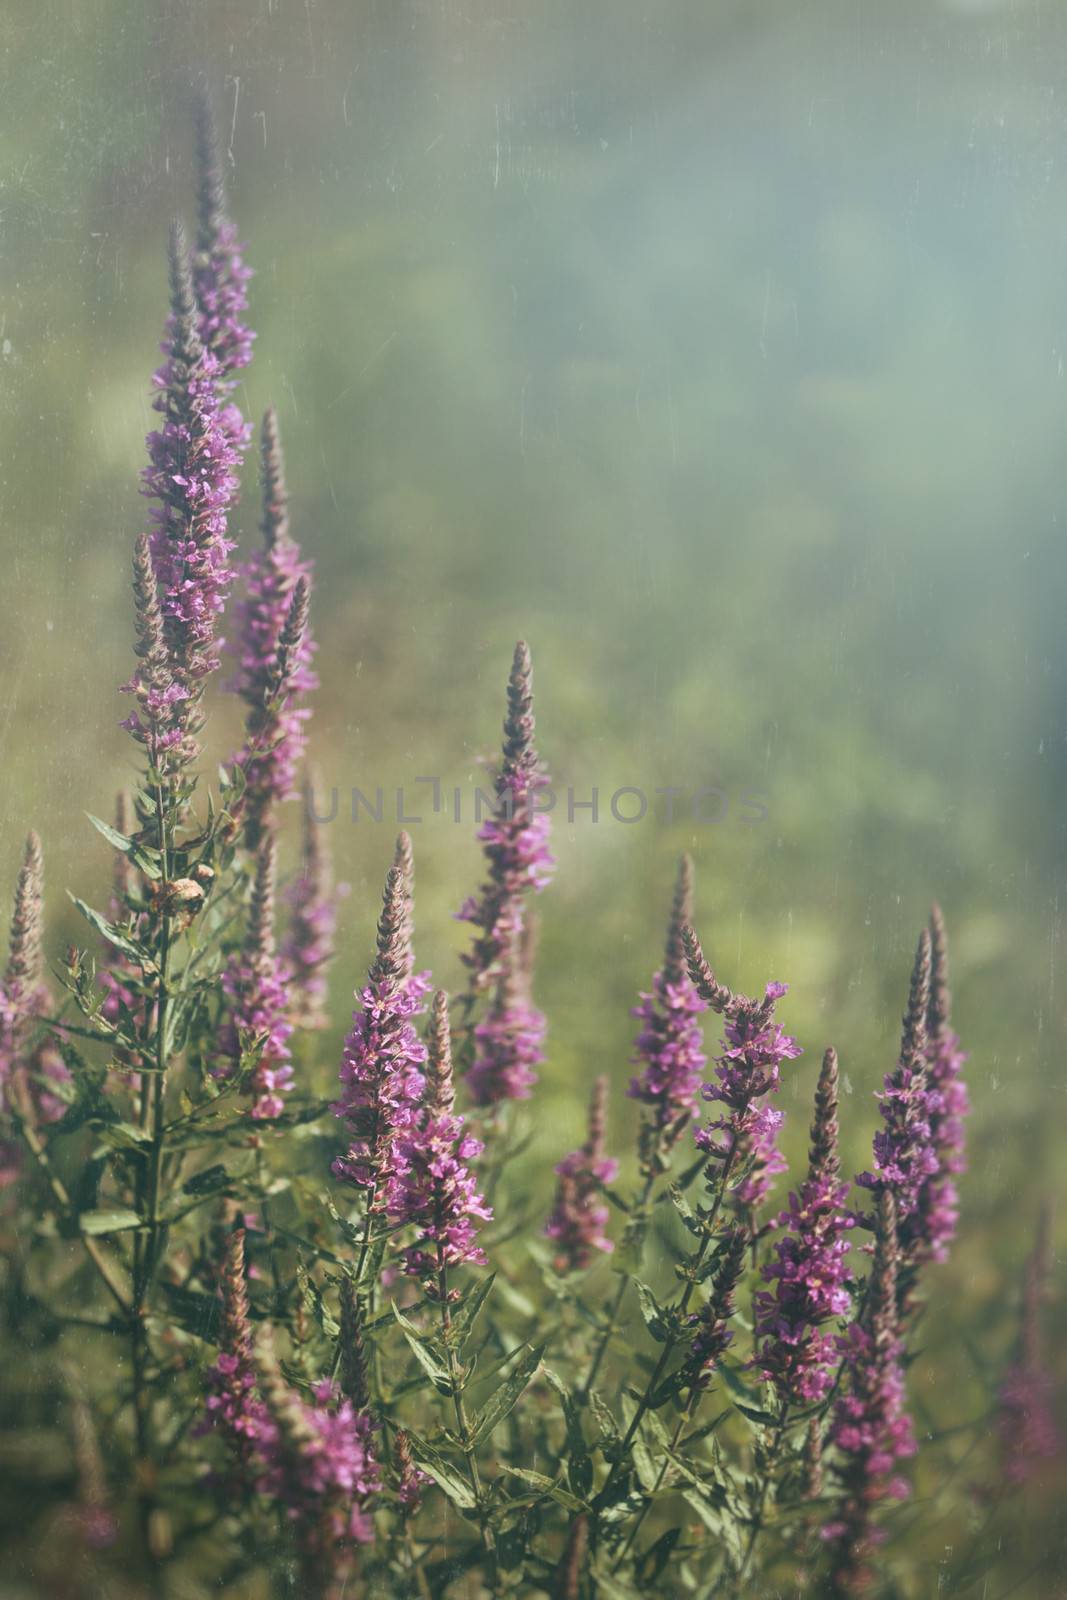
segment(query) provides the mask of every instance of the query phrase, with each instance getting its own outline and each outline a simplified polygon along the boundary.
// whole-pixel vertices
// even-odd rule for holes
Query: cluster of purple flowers
[[[402,1251],[405,1273],[421,1280],[431,1295],[436,1292],[435,1280],[443,1269],[463,1264],[486,1265],[486,1254],[477,1241],[477,1222],[491,1220],[492,1212],[480,1194],[468,1164],[483,1152],[483,1143],[464,1131],[463,1117],[427,1109],[418,1114],[408,1130],[397,1137],[392,1148],[385,1206],[389,1217],[400,1226],[416,1229],[416,1241]]]
[[[423,1013],[430,986],[429,974],[414,974],[412,949],[410,841],[401,835],[395,860],[387,875],[377,939],[377,953],[344,1044],[340,1072],[342,1094],[332,1109],[347,1125],[351,1138],[349,1152],[333,1161],[333,1174],[357,1187],[376,1192],[386,1172],[395,1138],[412,1124],[424,1095],[427,1052],[412,1020]]]
[[[532,937],[525,902],[529,892],[540,892],[550,879],[555,863],[548,850],[550,825],[547,813],[537,807],[537,794],[549,783],[535,748],[532,691],[532,668],[528,646],[517,644],[508,685],[508,702],[501,767],[496,779],[496,810],[478,832],[488,866],[488,879],[476,896],[469,897],[457,915],[477,929],[472,949],[462,957],[469,970],[468,1015],[476,998],[491,987],[496,993],[486,1015],[472,1032],[473,1054],[467,1066],[468,1087],[477,1104],[484,1106],[529,1096],[543,1052],[545,1020],[531,1002]]]
[[[905,1382],[901,1363],[903,1351],[897,1302],[898,1247],[892,1190],[884,1189],[880,1197],[877,1240],[868,1313],[862,1320],[853,1321],[837,1343],[845,1368],[843,1389],[834,1404],[829,1436],[838,1453],[835,1473],[842,1492],[834,1517],[823,1526],[822,1539],[833,1547],[833,1594],[860,1593],[869,1583],[868,1557],[885,1535],[871,1521],[879,1500],[907,1498],[911,1486],[897,1471],[897,1463],[915,1454],[917,1447],[912,1422],[905,1408]]]
[[[468,1164],[482,1154],[483,1142],[464,1131],[464,1118],[455,1114],[453,1071],[447,994],[440,990],[434,995],[428,1039],[425,1101],[392,1140],[384,1205],[389,1218],[400,1229],[415,1229],[415,1240],[401,1251],[405,1273],[420,1280],[430,1298],[448,1295],[444,1277],[450,1267],[466,1264],[485,1265],[487,1258],[477,1239],[478,1223],[492,1219],[492,1209],[486,1204]]]
[[[243,567],[245,592],[236,609],[238,624],[238,666],[232,687],[248,704],[245,744],[234,760],[244,773],[245,791],[243,804],[249,841],[254,845],[269,821],[273,805],[296,797],[298,767],[306,746],[306,723],[311,713],[297,698],[319,685],[311,664],[316,647],[307,626],[296,626],[302,593],[310,588],[311,566],[290,534],[282,454],[275,413],[268,409],[263,422],[261,441],[263,488],[262,546]],[[290,658],[283,654],[288,631],[294,634]]]
[[[786,1168],[776,1142],[784,1115],[766,1103],[765,1096],[779,1091],[782,1062],[800,1057],[801,1047],[774,1019],[774,1007],[789,987],[781,983],[768,983],[762,1001],[731,995],[715,982],[697,946],[690,958],[690,976],[707,1002],[725,1015],[723,1049],[716,1058],[715,1083],[705,1084],[701,1092],[707,1101],[725,1106],[727,1110],[695,1134],[696,1144],[714,1160],[735,1171],[743,1169],[742,1181],[735,1190],[737,1203],[753,1211],[765,1197],[774,1176]]]
[[[205,676],[218,666],[216,628],[234,576],[229,560],[235,544],[228,536],[227,519],[238,490],[236,471],[251,432],[235,408],[222,398],[220,360],[201,341],[184,231],[176,224],[171,237],[171,314],[163,347],[165,361],[152,378],[158,395],[153,404],[164,421],[147,439],[150,462],[143,475],[143,493],[158,503],[152,514],[151,552],[177,688],[192,696]]]
[[[778,1237],[772,1259],[763,1268],[763,1277],[774,1284],[774,1291],[761,1291],[756,1297],[756,1366],[784,1403],[815,1403],[830,1390],[837,1354],[836,1339],[822,1328],[828,1321],[848,1315],[852,1303],[848,1285],[848,1232],[856,1223],[846,1208],[850,1185],[840,1182],[837,1148],[837,1058],[832,1050],[826,1051],[820,1075],[807,1178],[777,1219]]]
[[[293,1087],[290,1040],[294,1028],[290,1019],[285,967],[276,954],[274,939],[274,844],[268,837],[260,850],[245,943],[225,967],[221,982],[228,1009],[218,1035],[220,1060],[213,1070],[215,1077],[228,1078],[238,1069],[244,1049],[254,1048],[255,1064],[245,1091],[251,1096],[250,1115],[256,1120],[275,1118],[284,1110],[284,1097]]]
[[[630,1081],[629,1095],[651,1110],[649,1122],[642,1130],[642,1165],[652,1171],[664,1163],[667,1154],[697,1109],[706,1063],[699,1017],[708,1007],[687,972],[682,932],[692,919],[693,905],[692,862],[687,855],[681,860],[668,929],[663,967],[654,976],[651,991],[642,994],[632,1014],[643,1024],[635,1045],[635,1063],[644,1069]]]
[[[876,1195],[890,1189],[897,1209],[897,1224],[908,1293],[917,1267],[927,1260],[944,1261],[956,1228],[958,1205],[955,1177],[965,1168],[963,1120],[968,1110],[968,1096],[960,1073],[966,1058],[950,1025],[946,938],[940,912],[935,906],[930,929],[923,929],[913,968],[899,1060],[879,1095],[883,1124],[874,1137],[874,1168],[859,1175],[856,1182]]]
[[[349,1547],[374,1538],[367,1505],[380,1488],[380,1471],[374,1452],[375,1423],[368,1412],[341,1395],[331,1380],[323,1380],[312,1387],[310,1403],[293,1391],[283,1377],[267,1337],[255,1347],[249,1316],[244,1263],[244,1231],[238,1227],[231,1236],[222,1277],[222,1308],[218,1354],[206,1377],[205,1421],[201,1430],[218,1429],[228,1442],[241,1486],[280,1504],[295,1529],[303,1554],[321,1576],[337,1576]]]
[[[225,186],[217,137],[209,102],[206,95],[199,100],[197,122],[197,152],[199,173],[197,242],[193,265],[193,278],[199,315],[198,329],[202,345],[214,355],[226,379],[249,364],[255,335],[244,318],[248,303],[247,286],[254,272],[245,263],[242,245],[238,242],[236,226],[227,214]]]
[[[690,1324],[694,1331],[686,1362],[686,1383],[692,1389],[701,1389],[707,1384],[733,1340],[735,1334],[729,1324],[735,1313],[734,1296],[744,1268],[747,1240],[746,1231],[742,1226],[729,1229],[724,1238],[709,1297],[701,1311],[692,1315]]]
[[[299,1028],[319,1030],[327,1025],[327,968],[334,954],[338,901],[347,886],[333,884],[330,859],[326,841],[312,811],[310,780],[305,780],[302,867],[284,893],[290,917],[280,953],[287,973],[292,1021]]]
[[[998,1431],[1004,1475],[1008,1482],[1019,1486],[1036,1476],[1042,1465],[1058,1457],[1062,1447],[1055,1411],[1055,1383],[1046,1361],[1042,1325],[1042,1303],[1046,1295],[1050,1248],[1050,1219],[1047,1208],[1042,1212],[1035,1244],[1027,1260],[1024,1274],[1021,1331],[1017,1352],[998,1389]]]
[[[472,1099],[480,1106],[489,1106],[505,1100],[529,1098],[537,1079],[537,1068],[544,1059],[545,1017],[527,998],[521,978],[521,968],[515,967],[501,980],[493,1000],[484,1017],[474,1028],[475,1053],[466,1081]]]
[[[0,985],[0,1119],[12,1110],[35,1121],[54,1122],[64,1114],[65,1100],[50,1092],[49,1084],[64,1085],[70,1081],[70,1072],[49,1034],[38,1036],[38,1019],[53,1012],[52,996],[43,976],[43,856],[38,835],[29,833],[16,885],[7,962]],[[0,1189],[15,1182],[20,1170],[19,1146],[7,1137],[0,1138]]]
[[[601,1185],[614,1181],[618,1174],[619,1162],[606,1154],[606,1110],[608,1079],[603,1075],[596,1080],[590,1101],[587,1139],[581,1148],[565,1156],[555,1168],[558,1180],[554,1206],[544,1231],[556,1244],[555,1267],[562,1272],[585,1270],[595,1258],[595,1252],[612,1253],[614,1246],[606,1231],[609,1219],[608,1209],[601,1196]]]

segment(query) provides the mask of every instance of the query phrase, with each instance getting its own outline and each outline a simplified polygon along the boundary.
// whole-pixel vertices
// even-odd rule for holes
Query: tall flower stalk
[[[564,1157],[556,1166],[557,1184],[555,1203],[545,1229],[546,1236],[555,1242],[555,1267],[561,1272],[582,1271],[589,1267],[598,1252],[611,1253],[615,1247],[607,1234],[609,1211],[602,1198],[602,1185],[613,1182],[619,1171],[619,1162],[606,1154],[606,1115],[609,1080],[605,1074],[595,1080],[590,1099],[587,1138],[580,1148]]]
[[[285,892],[289,918],[281,953],[287,976],[291,1020],[297,1028],[317,1031],[327,1026],[328,968],[334,956],[338,901],[343,887],[334,885],[329,843],[313,812],[311,778],[306,777],[304,787],[302,855],[300,869]]]
[[[1047,1295],[1051,1250],[1049,1209],[1045,1206],[1040,1217],[1035,1242],[1024,1269],[1021,1323],[1016,1354],[998,1389],[997,1429],[1004,1478],[1014,1487],[1025,1485],[1046,1465],[1061,1455],[1062,1443],[1055,1413],[1055,1382],[1048,1362],[1043,1326],[1043,1303]]]
[[[494,781],[495,809],[479,831],[488,875],[477,895],[468,898],[457,915],[476,929],[471,950],[462,957],[470,975],[463,1005],[465,1035],[462,1058],[469,1091],[479,1107],[529,1097],[543,1052],[544,1019],[532,1004],[526,937],[527,897],[544,889],[555,866],[548,849],[549,819],[536,800],[549,781],[536,750],[531,658],[527,644],[520,641],[516,648],[508,684],[502,760]],[[490,993],[493,999],[482,1022],[475,1027],[473,1017],[478,998]]]
[[[261,460],[263,491],[262,546],[243,567],[245,593],[238,605],[237,672],[232,686],[247,705],[244,747],[233,760],[244,774],[243,814],[247,841],[253,848],[267,829],[273,828],[277,804],[297,797],[297,772],[307,742],[306,723],[311,713],[300,699],[319,684],[311,664],[316,649],[303,611],[311,581],[311,567],[291,535],[282,454],[276,414],[270,409],[264,416],[261,434]]]
[[[333,1162],[333,1175],[365,1193],[368,1220],[380,1203],[391,1169],[392,1150],[397,1136],[412,1125],[424,1095],[427,1049],[415,1030],[414,1019],[424,1012],[429,975],[414,975],[411,920],[412,882],[409,839],[402,835],[386,879],[377,934],[377,950],[345,1043],[340,1072],[341,1094],[333,1109],[345,1123],[349,1136],[349,1150]]]
[[[897,1463],[913,1455],[917,1449],[912,1423],[905,1407],[905,1385],[902,1366],[903,1345],[897,1295],[897,1273],[900,1261],[894,1193],[888,1186],[880,1190],[875,1251],[867,1313],[863,1321],[854,1320],[839,1342],[846,1368],[843,1390],[835,1402],[829,1437],[836,1451],[833,1471],[837,1487],[833,1514],[821,1532],[830,1549],[831,1566],[828,1592],[837,1600],[866,1592],[872,1583],[871,1554],[885,1538],[875,1519],[880,1502],[906,1498],[911,1488],[897,1470]]]
[[[269,837],[260,845],[244,943],[223,972],[221,984],[227,1005],[219,1035],[220,1059],[212,1071],[218,1079],[230,1078],[247,1062],[250,1068],[243,1090],[250,1098],[250,1116],[255,1120],[277,1118],[284,1109],[284,1098],[294,1086],[290,1040],[292,1033],[285,969],[276,952],[274,929],[275,893],[275,844]]]

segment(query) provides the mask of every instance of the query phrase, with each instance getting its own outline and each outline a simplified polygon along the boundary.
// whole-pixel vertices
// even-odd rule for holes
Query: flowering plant
[[[471,931],[461,988],[453,999],[416,960],[413,843],[403,833],[387,866],[376,939],[328,1100],[315,1096],[312,1050],[323,1026],[337,903],[325,841],[306,803],[301,872],[280,897],[275,884],[284,805],[310,784],[303,766],[313,690],[312,570],[291,529],[277,417],[262,420],[262,545],[237,566],[231,516],[251,430],[236,405],[235,375],[251,360],[246,263],[228,209],[207,110],[199,118],[199,219],[194,247],[176,224],[169,245],[170,297],[143,486],[151,525],[134,543],[135,658],[125,722],[142,762],[137,788],[98,829],[115,854],[114,889],[106,912],[76,901],[96,944],[68,950],[53,983],[44,976],[42,844],[31,833],[15,890],[8,961],[0,987],[0,1146],[11,1319],[27,1343],[57,1352],[51,1375],[73,1442],[61,1514],[72,1559],[62,1592],[95,1593],[112,1545],[127,1553],[136,1593],[189,1593],[194,1568],[242,1593],[592,1597],[931,1591],[893,1553],[919,1437],[908,1399],[926,1277],[947,1259],[959,1217],[955,1182],[964,1165],[965,1059],[952,1023],[944,920],[936,906],[918,942],[897,1064],[885,1077],[871,1167],[850,1184],[841,1171],[838,1055],[827,1048],[815,1083],[808,1164],[786,1189],[781,1089],[803,1082],[802,1048],[780,1018],[788,985],[772,980],[754,997],[732,990],[713,972],[695,929],[693,863],[681,861],[660,966],[639,998],[630,1095],[640,1115],[632,1184],[609,1128],[625,1073],[608,1061],[593,1085],[586,1139],[555,1165],[556,1195],[535,1220],[512,1186],[517,1102],[535,1098],[548,1035],[535,996],[535,901],[553,877],[528,646],[513,653],[493,811],[479,831],[485,878],[456,914]],[[1038,1474],[1059,1449],[1040,1329],[1047,1240],[1029,1263],[1019,1353],[1001,1376],[998,1425],[1008,1489]],[[209,688],[224,658],[219,624],[238,578],[230,690],[244,703],[245,737],[210,795],[198,766]],[[72,1329],[100,1344],[79,1369],[59,1354]],[[975,1536],[972,1564],[997,1537],[994,1506]]]

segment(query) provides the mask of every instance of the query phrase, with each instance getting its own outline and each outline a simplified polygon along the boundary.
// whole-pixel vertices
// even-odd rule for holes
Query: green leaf
[[[230,1174],[224,1165],[216,1163],[190,1177],[182,1186],[182,1193],[198,1196],[212,1194],[225,1187],[230,1181]]]
[[[545,1346],[527,1347],[514,1372],[491,1396],[473,1422],[471,1430],[472,1443],[477,1443],[491,1432],[512,1410],[540,1366]]]
[[[144,1220],[137,1212],[122,1208],[84,1211],[78,1219],[80,1230],[87,1234],[95,1236],[111,1234],[144,1226]]]
[[[655,1583],[663,1573],[681,1537],[682,1529],[676,1526],[665,1531],[646,1552],[641,1563],[642,1569],[642,1582],[647,1583]]]
[[[448,1370],[427,1347],[426,1336],[404,1317],[394,1304],[393,1311],[408,1344],[420,1365],[430,1378],[440,1393],[452,1394],[452,1379]]]
[[[670,1335],[670,1326],[668,1317],[659,1305],[651,1288],[641,1280],[635,1277],[633,1281],[637,1294],[640,1308],[647,1330],[656,1342],[664,1343]]]
[[[89,821],[113,847],[133,862],[144,875],[157,881],[161,876],[157,852],[129,838],[91,813],[85,813]]]
[[[155,971],[155,964],[145,949],[101,914],[71,893],[69,898],[83,917],[112,945],[135,960],[145,971]]]
[[[588,1503],[567,1490],[556,1480],[533,1470],[518,1468],[502,1463],[502,1469],[507,1475],[515,1477],[537,1489],[544,1495],[552,1499],[566,1509],[576,1512],[588,1509]]]
[[[434,1479],[453,1503],[465,1510],[474,1510],[477,1503],[470,1485],[462,1473],[416,1434],[409,1433],[413,1450],[421,1465]]]
[[[740,1402],[735,1402],[735,1409],[748,1420],[760,1427],[777,1427],[779,1418],[762,1408],[752,1407]]]
[[[594,1580],[598,1594],[606,1597],[606,1600],[639,1600],[638,1591],[623,1582],[616,1577],[601,1571],[595,1571]]]
[[[168,1304],[169,1313],[185,1330],[197,1337],[211,1343],[216,1341],[218,1333],[221,1302],[214,1296],[205,1294],[170,1283],[164,1279],[159,1283]]]
[[[472,1331],[476,1320],[491,1293],[495,1280],[495,1274],[491,1274],[486,1278],[478,1283],[469,1291],[452,1316],[451,1341],[457,1348],[461,1348]]]
[[[696,1214],[678,1185],[672,1183],[667,1191],[668,1197],[687,1230],[696,1237],[703,1233],[703,1224]]]
[[[106,1122],[97,1129],[100,1139],[106,1144],[115,1149],[132,1149],[152,1144],[152,1136],[147,1131],[132,1123],[122,1121]]]
[[[658,1470],[648,1446],[639,1429],[632,1440],[631,1449],[635,1468],[642,1488],[649,1495],[656,1486]]]

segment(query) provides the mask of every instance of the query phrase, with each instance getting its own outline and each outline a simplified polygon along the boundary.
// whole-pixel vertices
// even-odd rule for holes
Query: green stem
[[[618,1319],[630,1280],[627,1275],[622,1275],[614,1300],[609,1311],[608,1318],[592,1360],[589,1371],[576,1397],[576,1402],[580,1408],[585,1405],[618,1324]],[[648,1203],[655,1180],[655,1173],[648,1173],[646,1177],[644,1186],[634,1208],[633,1216],[635,1220],[647,1218]]]
[[[168,1064],[167,1038],[171,941],[171,918],[164,901],[160,922],[153,1073],[142,1076],[141,1123],[150,1139],[146,1162],[138,1181],[138,1194],[146,1224],[146,1233],[135,1242],[135,1281],[131,1323],[133,1389],[142,1533],[150,1561],[149,1520],[153,1509],[150,1398],[147,1381],[149,1357],[146,1318],[151,1287],[158,1262],[160,1235],[160,1193],[166,1131],[164,1115]],[[156,817],[159,837],[161,889],[166,895],[171,855],[163,782],[155,785]]]
[[[682,1326],[698,1282],[699,1271],[713,1237],[716,1220],[726,1193],[737,1144],[736,1139],[724,1163],[715,1198],[708,1215],[702,1220],[703,1236],[687,1271],[688,1282],[676,1310],[678,1331],[666,1338],[657,1362],[641,1396],[633,1418],[624,1436],[618,1458],[594,1503],[596,1507],[605,1504],[609,1494],[620,1474],[628,1450],[646,1413],[650,1407],[652,1398],[678,1342]]]
[[[468,1420],[463,1402],[458,1359],[450,1338],[452,1322],[448,1298],[447,1271],[442,1244],[439,1239],[437,1246],[437,1287],[448,1370],[449,1384],[455,1412],[458,1432],[487,1558],[489,1586],[494,1596],[500,1593],[495,1539],[487,1516],[484,1493]]]
[[[52,1167],[48,1153],[34,1126],[30,1106],[17,1104],[17,1096],[12,1108],[13,1119],[30,1153],[49,1186],[65,1217],[76,1223],[77,1218],[69,1192]],[[90,1260],[108,1291],[125,1317],[130,1316],[131,1306],[126,1294],[113,1276],[109,1261],[95,1239],[85,1233],[79,1233],[80,1240]]]
[[[655,1482],[611,1569],[614,1574],[622,1563],[631,1547],[665,1479],[671,1463],[670,1459],[678,1447],[683,1429],[691,1419],[695,1411],[702,1392],[695,1384],[690,1393],[686,1406],[676,1425]]]
[[[750,1565],[763,1524],[764,1509],[770,1484],[784,1437],[789,1413],[789,1401],[782,1402],[777,1422],[760,1477],[752,1518],[752,1524],[747,1544],[737,1576],[738,1586],[742,1584]]]

